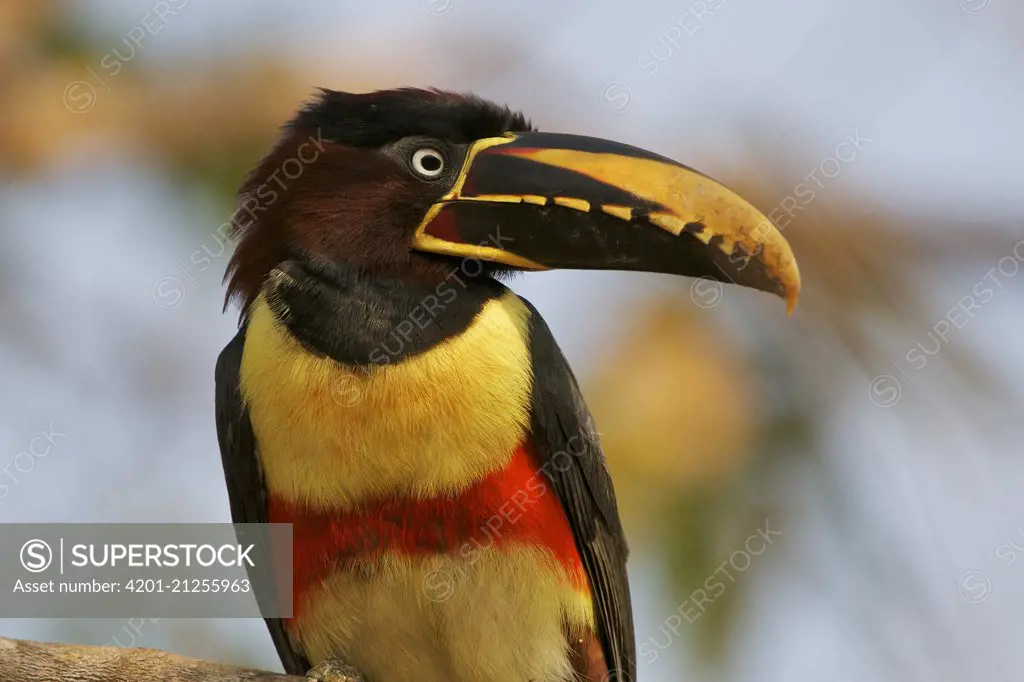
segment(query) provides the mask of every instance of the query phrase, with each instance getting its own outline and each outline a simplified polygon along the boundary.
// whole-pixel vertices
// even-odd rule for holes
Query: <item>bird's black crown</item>
[[[432,89],[402,88],[363,94],[357,94],[321,89],[321,94],[303,107],[289,125],[292,129],[320,130],[324,137],[339,143],[357,147],[379,147],[405,137],[424,135],[460,144],[508,133],[534,130],[529,121],[520,113],[470,94],[462,94]]]

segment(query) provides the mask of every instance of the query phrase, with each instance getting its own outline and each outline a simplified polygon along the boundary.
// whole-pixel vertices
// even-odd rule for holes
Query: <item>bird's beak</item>
[[[452,189],[432,206],[417,230],[413,248],[429,252],[491,261],[518,268],[536,270],[559,268],[635,270],[709,278],[775,293],[785,298],[791,313],[800,291],[800,275],[790,246],[770,220],[746,201],[713,179],[667,158],[624,144],[576,135],[529,132],[479,140],[471,145]]]

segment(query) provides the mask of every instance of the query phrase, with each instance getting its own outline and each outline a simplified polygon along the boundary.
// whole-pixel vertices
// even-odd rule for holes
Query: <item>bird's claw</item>
[[[306,673],[306,679],[312,682],[365,682],[364,678],[360,672],[354,667],[347,665],[336,659],[330,658],[321,662],[315,666]]]

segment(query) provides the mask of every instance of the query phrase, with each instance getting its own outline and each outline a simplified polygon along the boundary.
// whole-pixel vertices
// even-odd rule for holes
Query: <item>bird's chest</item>
[[[285,500],[319,510],[349,509],[373,499],[408,497],[425,499],[459,493],[480,479],[503,468],[523,440],[528,426],[532,375],[526,337],[528,309],[512,294],[487,302],[470,327],[425,352],[398,362],[362,369],[307,352],[276,319],[263,301],[256,302],[247,330],[241,370],[241,389],[250,413],[269,492]]]
[[[594,620],[586,580],[564,512],[527,440],[532,379],[526,332],[529,312],[512,296],[489,301],[467,330],[424,353],[366,371],[310,354],[279,324],[262,301],[255,306],[247,329],[240,383],[255,433],[268,490],[271,520],[293,523],[295,615],[286,625],[291,636],[312,662],[336,655],[361,669],[371,679],[418,682],[560,681],[572,679],[565,634],[587,627]]]

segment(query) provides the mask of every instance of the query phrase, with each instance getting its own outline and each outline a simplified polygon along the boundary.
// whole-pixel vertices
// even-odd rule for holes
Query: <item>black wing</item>
[[[239,385],[240,368],[245,335],[244,326],[221,353],[218,359],[215,372],[216,390],[216,422],[233,523],[268,523],[268,510],[266,490],[255,438],[247,409],[243,406]],[[308,660],[294,648],[285,630],[282,618],[266,618],[265,620],[282,663],[287,673],[295,675],[304,675],[310,667]]]
[[[544,469],[567,515],[591,587],[597,620],[598,636],[610,674],[607,680],[617,682],[634,682],[636,678],[634,630],[626,565],[628,551],[616,504],[615,496],[597,433],[574,376],[544,320],[532,305],[524,300],[531,313],[530,340],[534,377],[531,417],[532,436],[542,462],[553,464]]]

